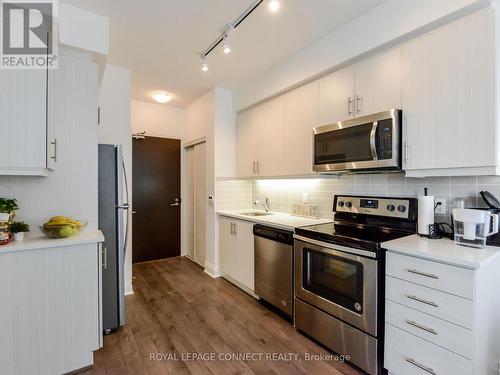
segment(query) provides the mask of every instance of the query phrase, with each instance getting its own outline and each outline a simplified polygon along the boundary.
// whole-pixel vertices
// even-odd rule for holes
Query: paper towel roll
[[[424,235],[429,235],[429,225],[434,224],[434,207],[435,203],[434,196],[418,196],[418,233]]]

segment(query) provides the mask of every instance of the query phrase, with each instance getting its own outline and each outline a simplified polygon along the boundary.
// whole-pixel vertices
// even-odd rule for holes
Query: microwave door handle
[[[378,158],[376,146],[376,135],[378,126],[378,122],[376,121],[374,122],[373,123],[372,128],[370,134],[370,147],[373,160],[378,160]]]

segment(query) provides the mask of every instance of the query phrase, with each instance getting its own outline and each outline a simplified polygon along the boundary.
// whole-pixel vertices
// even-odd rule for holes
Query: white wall
[[[131,74],[130,70],[108,64],[105,68],[104,75],[99,94],[99,104],[101,108],[100,116],[101,120],[98,127],[99,143],[108,144],[119,144],[123,146],[124,157],[129,185],[129,199],[131,202],[132,192],[132,158],[131,123]],[[126,294],[132,293],[132,272],[131,268],[132,262],[132,221],[129,216],[129,231],[127,251],[125,262],[125,290]]]
[[[178,139],[183,139],[185,136],[185,111],[182,109],[165,105],[133,100],[132,105],[131,120],[133,133],[146,131],[147,135]]]
[[[235,90],[235,107],[238,111],[309,81],[327,73],[365,54],[374,53],[382,48],[398,43],[415,35],[417,31],[422,32],[428,28],[440,25],[462,16],[488,4],[488,0],[388,0],[342,27],[334,31],[273,67],[263,74]]]
[[[93,52],[103,55],[107,55],[109,47],[109,18],[99,15],[65,4],[61,3],[59,7],[59,42],[67,47],[71,47]]]

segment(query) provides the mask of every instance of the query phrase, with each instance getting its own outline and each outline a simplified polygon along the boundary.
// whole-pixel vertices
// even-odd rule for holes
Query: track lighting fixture
[[[228,40],[228,35],[232,30],[237,28],[255,9],[265,1],[268,3],[268,8],[273,12],[279,11],[280,3],[278,0],[255,0],[242,14],[231,23],[227,25],[222,33],[201,55],[202,62],[201,65],[201,69],[204,71],[208,71],[208,65],[206,61],[206,57],[219,45],[222,43],[222,49],[224,54],[228,54],[232,51]]]

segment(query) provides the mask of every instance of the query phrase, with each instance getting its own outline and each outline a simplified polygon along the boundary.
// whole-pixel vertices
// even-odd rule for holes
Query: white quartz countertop
[[[296,228],[327,223],[333,222],[333,219],[315,219],[299,217],[284,213],[272,212],[272,215],[264,216],[249,216],[243,215],[243,213],[252,212],[264,212],[262,211],[248,209],[246,210],[226,210],[218,211],[217,214],[223,216],[230,217],[241,220],[253,222],[278,228],[292,231]]]
[[[389,251],[420,258],[448,264],[465,268],[476,269],[482,267],[494,258],[500,255],[500,247],[488,246],[482,249],[462,246],[458,245],[451,239],[445,238],[433,240],[415,235],[409,236],[382,243],[382,247]]]
[[[0,257],[2,253],[8,253],[20,251],[31,250],[69,246],[73,246],[86,244],[104,242],[104,236],[100,230],[88,230],[86,229],[80,233],[69,238],[57,239],[48,238],[41,233],[31,235],[27,233],[23,241],[12,241],[6,245],[0,246]]]

